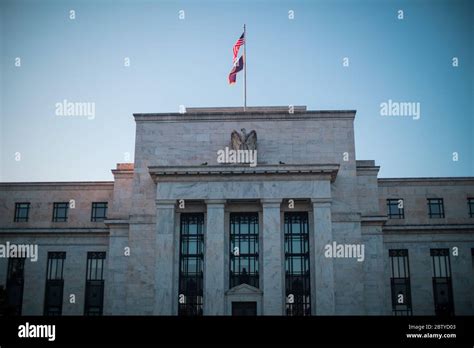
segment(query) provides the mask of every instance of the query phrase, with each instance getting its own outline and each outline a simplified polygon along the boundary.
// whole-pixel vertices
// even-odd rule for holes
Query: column
[[[173,315],[173,305],[174,301],[178,301],[178,297],[173,292],[174,276],[173,278],[174,248],[174,234],[175,200],[156,200],[156,249],[155,280],[155,296],[154,315]]]
[[[263,315],[283,315],[283,268],[284,270],[282,243],[282,238],[280,212],[281,199],[265,199],[261,201],[263,208],[263,271]]]
[[[207,208],[207,218],[205,240],[204,269],[204,315],[225,315],[225,253],[227,250],[225,246],[225,237],[224,208],[225,200],[206,200]]]
[[[129,246],[128,239],[128,226],[124,227],[119,225],[121,223],[107,223],[110,229],[109,240],[109,247],[106,256],[106,270],[104,302],[104,315],[126,315],[127,313],[126,299],[127,283],[127,279],[128,257],[124,257],[124,248]]]
[[[333,242],[331,212],[331,199],[312,199],[314,222],[314,240],[315,250],[314,254],[315,258],[314,262],[316,290],[313,294],[315,293],[316,299],[316,308],[312,311],[318,315],[335,315],[334,278],[333,262],[333,258],[326,258],[324,254],[324,246]]]

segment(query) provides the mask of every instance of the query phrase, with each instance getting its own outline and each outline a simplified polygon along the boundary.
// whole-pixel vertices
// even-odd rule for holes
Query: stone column
[[[333,259],[324,257],[324,249],[325,245],[332,244],[333,240],[332,230],[331,203],[331,199],[312,199],[314,223],[314,243],[315,247],[314,258],[316,291],[313,291],[313,296],[316,295],[316,308],[312,311],[318,315],[335,315],[335,297]]]
[[[177,294],[173,293],[173,286],[174,282],[173,271],[175,258],[174,257],[174,233],[175,207],[176,201],[172,200],[156,200],[156,248],[155,279],[155,296],[154,315],[173,315],[173,306],[173,302],[178,300]]]
[[[128,239],[128,225],[121,225],[119,219],[111,222],[105,222],[110,229],[108,253],[106,255],[106,270],[104,302],[104,315],[126,315],[127,313],[126,299],[127,279],[128,257],[124,256],[125,247],[129,246]]]
[[[224,208],[225,200],[206,200],[207,208],[207,218],[205,240],[204,269],[204,296],[203,300],[204,310],[204,315],[225,315],[225,252],[227,252],[225,245],[225,237]]]
[[[263,213],[263,246],[262,250],[263,270],[263,315],[283,315],[283,274],[284,266],[283,262],[282,237],[280,215],[280,209],[281,199],[262,199]]]

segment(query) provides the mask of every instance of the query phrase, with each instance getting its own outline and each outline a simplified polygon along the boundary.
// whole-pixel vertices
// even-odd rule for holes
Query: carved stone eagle
[[[255,130],[253,130],[247,134],[245,128],[241,129],[242,134],[240,134],[235,130],[232,131],[231,136],[231,148],[234,150],[256,150],[257,146],[257,134]]]

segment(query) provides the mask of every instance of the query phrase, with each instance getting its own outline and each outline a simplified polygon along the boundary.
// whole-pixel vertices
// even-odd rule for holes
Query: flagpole
[[[247,107],[246,98],[246,75],[247,66],[246,47],[247,37],[246,30],[246,26],[244,23],[244,113],[246,110],[246,105]]]

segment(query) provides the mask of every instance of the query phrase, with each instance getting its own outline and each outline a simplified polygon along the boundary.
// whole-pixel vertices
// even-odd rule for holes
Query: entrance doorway
[[[257,302],[232,302],[232,315],[235,316],[256,316],[257,312]]]

